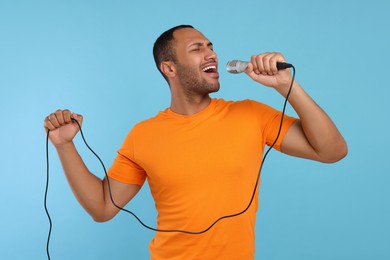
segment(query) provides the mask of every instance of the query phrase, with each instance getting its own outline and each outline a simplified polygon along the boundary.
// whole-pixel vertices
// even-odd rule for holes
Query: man
[[[183,230],[197,233],[207,228],[218,218],[240,212],[247,206],[252,194],[262,157],[264,146],[272,144],[278,133],[281,113],[261,103],[249,100],[234,102],[210,98],[209,94],[219,90],[218,60],[212,44],[202,33],[190,26],[179,26],[166,31],[157,39],[153,51],[157,67],[169,84],[171,95],[171,106],[155,116],[138,124],[129,132],[108,174],[112,195],[116,204],[123,207],[135,196],[147,178],[158,212],[158,230]],[[254,231],[257,200],[257,195],[250,208],[239,216],[222,220],[205,233],[194,235],[178,232],[157,232],[149,247],[152,259],[253,259],[255,250]],[[286,154],[328,163],[336,162],[347,154],[347,144],[329,117],[304,91],[295,80],[289,101],[300,119],[285,116],[279,139],[273,147]],[[117,215],[118,209],[111,202],[106,178],[101,180],[90,173],[80,157],[72,141],[79,129],[72,118],[82,124],[82,117],[67,110],[57,110],[45,119],[44,127],[50,130],[49,138],[55,147],[70,185],[78,201],[96,221],[106,221]],[[280,53],[265,53],[252,56],[245,73],[256,82],[273,88],[285,97],[292,79],[289,70],[277,70],[276,63],[286,61]]]

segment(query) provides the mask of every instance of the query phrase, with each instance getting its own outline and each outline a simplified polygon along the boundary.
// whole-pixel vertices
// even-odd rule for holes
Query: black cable
[[[266,158],[271,149],[272,149],[278,140],[282,129],[285,112],[289,96],[290,96],[294,81],[295,77],[295,68],[296,67],[292,66],[293,71],[291,83],[283,105],[282,113],[278,132],[276,137],[273,143],[269,147],[263,156],[257,177],[254,189],[252,195],[248,204],[245,209],[238,213],[223,216],[214,221],[210,226],[205,229],[201,231],[171,230],[159,229],[151,227],[142,222],[142,220],[134,213],[124,208],[117,205],[113,199],[110,184],[105,165],[101,159],[88,144],[85,138],[81,127],[78,121],[72,118],[73,121],[76,122],[80,130],[80,133],[83,140],[88,149],[92,152],[102,165],[107,181],[109,193],[111,201],[115,207],[122,211],[126,212],[130,214],[137,219],[140,224],[146,228],[158,232],[178,232],[182,233],[195,235],[204,233],[211,229],[214,225],[220,221],[220,220],[235,217],[241,215],[247,211],[250,207],[254,199],[259,184],[261,173],[262,168]],[[49,162],[48,149],[49,129],[47,133],[46,146],[47,170],[47,180],[45,194],[45,208],[50,224],[50,226],[47,243],[47,249],[48,259],[50,259],[49,250],[49,244],[52,225],[51,219],[48,211],[46,205],[46,201],[48,188],[49,176]]]
[[[46,170],[47,168],[46,175],[46,184],[44,198],[44,205],[45,211],[47,215],[49,222],[49,228],[47,240],[46,249],[47,256],[49,260],[50,260],[49,246],[51,233],[52,229],[52,222],[47,206],[47,199],[49,183],[49,157],[48,148],[49,132],[50,130],[47,131],[46,144]]]

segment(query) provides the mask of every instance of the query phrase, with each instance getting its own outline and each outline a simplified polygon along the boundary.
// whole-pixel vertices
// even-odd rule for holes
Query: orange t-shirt
[[[234,102],[221,99],[212,99],[210,105],[199,113],[189,116],[176,114],[168,108],[157,115],[136,125],[127,136],[108,174],[112,178],[125,183],[142,185],[147,178],[158,213],[156,228],[192,231],[200,231],[205,229],[217,219],[223,216],[237,213],[246,208],[253,192],[265,145],[271,145],[276,138],[280,123],[281,113],[264,104],[249,100]],[[248,211],[239,216],[222,220],[205,233],[194,235],[173,232],[169,233],[157,232],[150,244],[151,259],[156,260],[168,259],[175,260],[201,259],[205,260],[254,259],[255,245],[254,227],[258,202],[257,195]],[[285,116],[282,130],[278,141],[274,147],[278,149],[287,130],[296,118]]]

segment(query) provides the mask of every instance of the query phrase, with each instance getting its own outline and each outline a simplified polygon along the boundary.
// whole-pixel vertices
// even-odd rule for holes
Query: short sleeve
[[[284,114],[282,122],[282,112],[260,102],[252,101],[252,105],[256,112],[258,119],[263,130],[263,137],[267,145],[270,146],[273,144],[275,145],[272,147],[279,151],[281,150],[281,144],[285,135],[290,127],[297,119],[297,118]]]
[[[108,176],[118,181],[129,184],[134,184],[143,185],[146,179],[146,173],[144,169],[137,164],[134,158],[134,142],[133,140],[134,136],[132,132],[130,132],[123,143],[121,148],[117,151],[117,155],[112,165],[108,171]]]

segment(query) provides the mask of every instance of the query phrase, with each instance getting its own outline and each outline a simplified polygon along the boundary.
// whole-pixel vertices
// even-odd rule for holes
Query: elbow
[[[332,162],[333,163],[337,162],[341,160],[347,156],[348,152],[348,146],[345,140],[342,140],[341,144],[339,144],[337,150],[335,158]]]
[[[324,163],[328,163],[330,164],[335,163],[340,161],[347,156],[348,151],[346,150],[344,151],[342,151],[337,153],[331,157],[330,157],[323,161]]]
[[[341,160],[347,156],[348,152],[348,147],[345,141],[343,140],[339,145],[335,145],[333,151],[326,156],[323,156],[321,160],[322,162],[332,164],[330,163],[335,163]]]
[[[112,217],[100,216],[91,216],[94,221],[98,223],[101,223],[106,222],[112,219]]]
[[[100,217],[92,216],[92,218],[95,222],[100,223],[106,222],[110,220],[112,218],[108,218]]]
[[[339,160],[340,160],[346,157],[348,153],[348,147],[345,141],[344,144],[341,150],[341,152]]]
[[[94,213],[90,212],[89,213],[89,214],[94,221],[100,223],[106,222],[112,219],[115,215],[116,214],[109,214],[103,213],[97,212],[99,213],[93,212]]]

